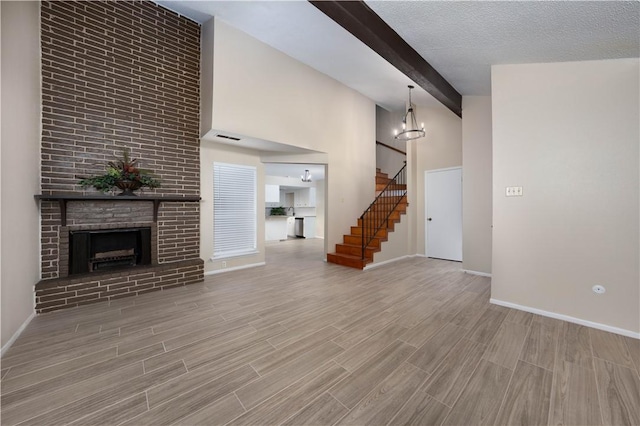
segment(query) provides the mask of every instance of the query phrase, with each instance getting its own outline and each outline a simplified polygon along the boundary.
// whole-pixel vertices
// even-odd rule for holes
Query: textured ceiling
[[[495,64],[557,62],[638,57],[640,48],[640,3],[636,1],[630,2],[608,1],[600,2],[562,1],[511,2],[435,1],[366,1],[368,5],[410,45],[451,83],[462,95],[490,95],[490,65]]]
[[[601,2],[559,1],[522,1],[505,2],[471,1],[366,1],[369,6],[419,53],[463,95],[490,95],[490,65],[495,64],[553,62],[638,57],[640,53],[640,2],[605,1]],[[281,51],[353,88],[388,110],[403,109],[406,98],[406,86],[410,80],[306,1],[174,1],[157,2],[201,23],[215,16]],[[437,102],[421,88],[414,91],[414,102],[424,107]]]

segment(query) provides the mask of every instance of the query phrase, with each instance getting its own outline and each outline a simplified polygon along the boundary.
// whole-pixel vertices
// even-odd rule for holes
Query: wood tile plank
[[[223,425],[242,414],[245,411],[235,394],[229,394],[184,418],[178,423],[182,425]]]
[[[529,327],[516,323],[504,321],[500,327],[496,335],[484,354],[483,358],[494,363],[513,370],[515,367],[529,330]]]
[[[157,344],[119,357],[115,357],[99,363],[71,371],[66,374],[49,379],[2,395],[2,401],[3,407],[8,407],[20,403],[24,403],[40,396],[48,394],[69,386],[71,386],[132,364],[138,364],[145,359],[164,352],[162,344]]]
[[[519,358],[522,360],[549,370],[553,370],[554,366],[558,332],[559,327],[555,324],[550,324],[546,322],[538,322],[534,320],[531,325],[528,335]]]
[[[640,339],[636,339],[628,337],[624,337],[628,349],[637,371],[640,376]]]
[[[266,340],[271,337],[280,333],[284,329],[278,324],[259,330],[255,333],[237,338],[226,342],[222,345],[200,348],[196,351],[187,351],[183,353],[183,360],[190,370],[206,366],[210,369],[221,369],[226,368],[231,365],[239,366],[243,363],[248,363],[264,355],[269,352],[263,353],[258,357],[254,349],[256,345],[260,344],[265,347]]]
[[[251,362],[251,366],[262,376],[282,366],[308,351],[342,334],[343,332],[331,326],[322,329],[312,334],[294,342],[256,360]]]
[[[558,361],[555,367],[550,405],[549,424],[558,425],[602,425],[602,420],[595,375],[592,368],[586,369],[572,363],[564,361]]]
[[[69,424],[71,425],[78,426],[104,425],[111,424],[120,424],[148,410],[147,401],[146,397],[144,393],[140,393],[131,397],[83,417]]]
[[[489,304],[490,280],[462,274],[452,262],[422,258],[408,259],[363,273],[322,262],[324,241],[309,239],[267,245],[268,264],[263,267],[206,277],[204,283],[35,317],[2,361],[0,406],[3,424],[113,424],[138,419],[138,423],[231,424],[275,425],[284,423],[330,423],[337,421],[373,424],[439,424],[445,421],[463,424],[501,423],[598,424],[638,422],[630,407],[638,407],[640,341],[604,334],[574,324]],[[153,356],[132,353],[164,343],[170,351]],[[543,418],[546,384],[553,375],[547,421]],[[514,359],[524,326],[533,329],[524,338],[517,365]],[[233,392],[235,374],[248,374]]]
[[[137,377],[143,375],[144,371],[141,362],[107,374],[99,376],[92,380],[85,383],[80,383],[66,388],[64,392],[58,392],[51,394],[47,394],[16,405],[12,407],[5,407],[3,401],[2,412],[2,421],[3,425],[17,424],[26,420],[71,403],[85,396],[95,394],[105,387],[115,382],[122,382],[133,377]]]
[[[192,369],[187,373],[165,383],[159,385],[147,391],[147,396],[150,408],[154,408],[177,396],[207,385],[221,376],[229,374],[247,364],[247,360],[258,358],[264,354],[273,352],[273,348],[267,343],[263,341],[256,344],[243,351],[238,351],[233,363],[226,363],[224,362],[214,368],[202,368]]]
[[[588,328],[580,325],[567,322],[563,322],[560,328],[558,341],[557,354],[557,361],[563,361],[570,362],[583,368],[593,369],[592,361],[591,342]]]
[[[449,413],[450,409],[445,405],[437,401],[419,390],[410,398],[406,404],[391,421],[389,425],[424,426],[437,426],[441,424]]]
[[[34,417],[34,411],[27,415],[30,417],[26,424],[46,425],[67,423],[81,417],[92,413],[104,407],[115,403],[145,390],[155,385],[165,382],[187,372],[182,362],[157,370],[153,372],[119,381],[110,381],[105,386],[80,395],[80,398],[64,405],[58,405],[52,410],[51,395],[47,395],[49,403],[39,411],[44,413]],[[3,413],[3,423],[5,420],[5,413]],[[29,403],[25,405],[33,405]]]
[[[387,377],[406,360],[416,349],[400,341],[395,341],[373,357],[368,360],[364,363],[350,375],[332,388],[329,393],[349,409],[353,408],[375,386]]]
[[[16,367],[25,364],[31,365],[29,368],[42,368],[65,361],[71,358],[75,358],[115,346],[116,346],[120,338],[117,330],[104,333],[94,334],[73,340],[73,343],[67,342],[63,342],[46,347],[42,347],[29,351],[18,350],[19,348],[13,351],[10,348],[2,359],[3,367]]]
[[[610,362],[601,360],[596,358],[594,361],[599,398],[604,424],[611,425],[636,425],[640,424],[640,380],[634,369],[626,368]]]
[[[311,351],[305,353],[299,357],[255,381],[240,389],[236,393],[241,402],[246,409],[251,409],[260,403],[323,365],[343,351],[343,349],[331,342],[327,342]]]
[[[463,338],[460,340],[434,372],[425,382],[420,389],[435,399],[449,406],[453,406],[455,402],[464,389],[476,368],[486,349],[486,346]]]
[[[370,321],[362,323],[355,327],[353,327],[332,341],[346,349],[349,349],[383,329],[387,327],[393,320],[397,318],[397,315],[389,312],[384,312],[378,315]]]
[[[247,327],[247,324],[241,321],[233,321],[225,322],[215,318],[208,318],[186,326],[176,327],[176,329],[157,333],[140,338],[135,336],[128,338],[124,338],[118,345],[118,354],[124,354],[148,346],[162,342],[166,342],[166,349],[168,350],[207,338],[224,332],[243,327]],[[180,338],[180,341],[175,341],[176,338]]]
[[[466,335],[468,330],[454,325],[450,323],[448,323],[442,328],[430,339],[413,354],[409,360],[410,363],[420,368],[429,373],[433,373],[438,366],[456,344],[459,341]]]
[[[330,325],[338,319],[342,318],[342,315],[338,312],[333,311],[323,315],[305,320],[288,326],[284,323],[280,324],[288,330],[267,340],[274,346],[278,349],[317,331]]]
[[[531,425],[546,424],[548,419],[553,375],[552,372],[519,360],[515,369],[501,408],[495,424],[508,425]]]
[[[282,424],[284,426],[313,425],[333,425],[349,411],[328,393],[324,393],[321,397],[317,399],[288,420]]]
[[[71,360],[33,371],[19,376],[7,375],[7,378],[2,381],[2,394],[10,392],[47,380],[58,377],[84,367],[100,363],[101,362],[116,357],[117,351],[117,347],[112,347],[107,349],[86,355],[82,357],[71,359]]]
[[[396,324],[391,324],[385,328],[336,357],[335,361],[349,371],[354,371],[367,360],[395,341],[401,335],[407,330],[407,329]]]
[[[404,363],[382,382],[373,388],[374,389],[350,411],[338,424],[345,425],[380,424],[386,424],[391,421],[409,398],[412,396],[429,374],[408,363]]]
[[[211,381],[200,387],[194,388],[187,392],[170,399],[156,393],[156,400],[161,400],[166,402],[160,404],[156,404],[148,411],[136,417],[129,420],[125,425],[132,426],[143,424],[156,425],[168,425],[179,421],[183,418],[188,416],[204,408],[260,376],[250,366],[245,366],[223,376]]]
[[[256,426],[280,424],[310,403],[347,375],[347,371],[333,362],[329,362],[320,368],[309,374],[249,411],[231,422],[228,426],[237,425],[252,425]]]
[[[450,322],[455,325],[465,328],[470,329],[474,327],[478,322],[481,317],[484,313],[487,308],[486,300],[481,299],[477,299],[472,302],[464,309],[459,312],[456,316],[452,318]]]
[[[422,321],[414,327],[407,330],[399,339],[417,348],[421,346],[436,334],[447,322],[447,321],[443,319],[441,314],[437,313]]]
[[[619,335],[595,329],[589,329],[593,351],[593,355],[598,358],[629,368],[636,369],[623,337]]]
[[[465,424],[484,425],[494,424],[513,371],[497,365],[485,360],[481,360],[477,368],[463,392],[442,424],[449,425],[461,425]]]
[[[230,342],[243,337],[254,335],[256,332],[254,328],[250,326],[241,326],[243,327],[233,329],[198,341],[150,358],[145,361],[145,371],[150,371],[182,360],[188,356],[193,356],[194,354],[204,352],[209,353],[217,348],[223,347]]]
[[[531,313],[515,309],[510,309],[505,319],[505,321],[523,325],[529,327],[533,319],[533,314]]]
[[[505,312],[493,309],[492,310],[490,305],[479,318],[473,327],[469,331],[466,337],[471,340],[487,345],[488,345],[497,333],[501,324],[506,316]]]

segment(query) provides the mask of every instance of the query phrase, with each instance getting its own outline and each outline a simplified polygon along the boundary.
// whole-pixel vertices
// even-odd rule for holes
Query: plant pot
[[[137,195],[133,192],[141,187],[141,182],[133,180],[120,180],[116,182],[116,186],[123,191],[118,196],[135,196]]]

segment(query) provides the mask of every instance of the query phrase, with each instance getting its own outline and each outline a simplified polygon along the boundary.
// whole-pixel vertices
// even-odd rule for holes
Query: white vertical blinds
[[[255,167],[214,162],[214,258],[228,257],[251,253],[256,251],[257,217],[257,173]]]

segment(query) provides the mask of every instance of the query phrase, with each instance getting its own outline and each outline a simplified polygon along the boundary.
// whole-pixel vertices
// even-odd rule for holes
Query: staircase
[[[386,173],[381,173],[380,169],[376,169],[376,198],[358,220],[356,226],[351,226],[351,234],[343,236],[343,244],[336,244],[336,252],[327,254],[327,261],[332,263],[355,268],[362,269],[373,260],[374,253],[381,251],[382,243],[388,239],[389,232],[393,232],[395,224],[401,221],[401,216],[405,214],[408,206],[406,192],[406,164],[391,180]]]

